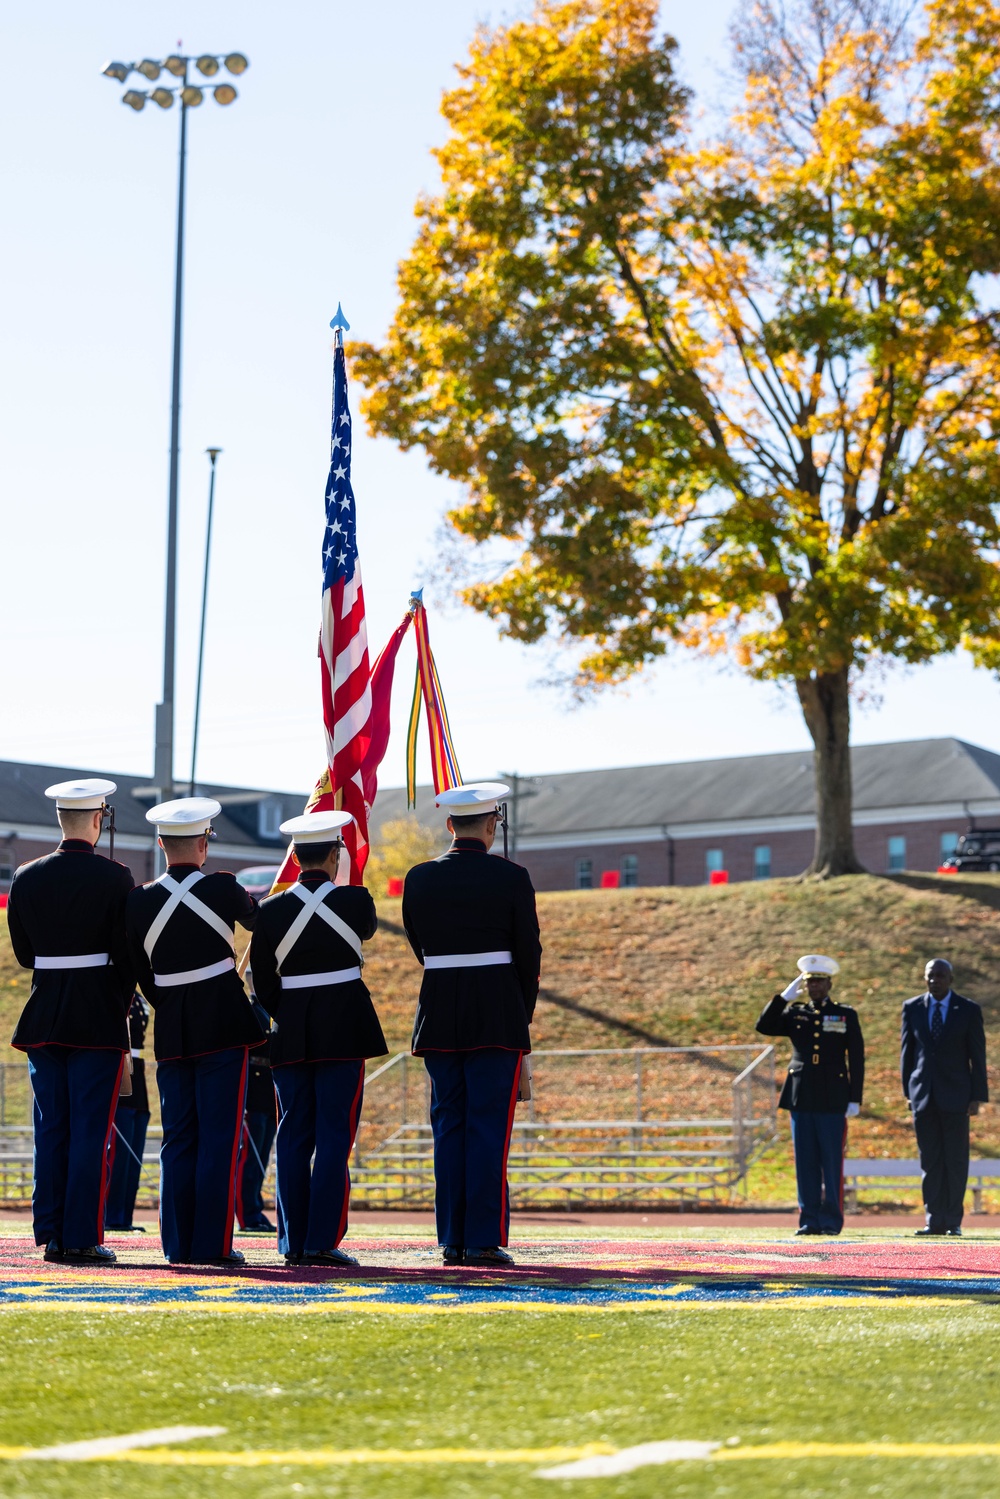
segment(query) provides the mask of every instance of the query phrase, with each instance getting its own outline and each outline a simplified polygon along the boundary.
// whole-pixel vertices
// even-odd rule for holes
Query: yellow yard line
[[[557,1446],[545,1448],[497,1449],[436,1448],[420,1449],[309,1449],[246,1451],[147,1449],[128,1450],[98,1458],[76,1459],[88,1462],[132,1462],[160,1466],[225,1467],[304,1466],[334,1467],[360,1465],[531,1464],[547,1462],[564,1462],[614,1454],[615,1450],[610,1444],[598,1442],[575,1447]],[[34,1449],[19,1447],[0,1447],[0,1461],[33,1460]]]

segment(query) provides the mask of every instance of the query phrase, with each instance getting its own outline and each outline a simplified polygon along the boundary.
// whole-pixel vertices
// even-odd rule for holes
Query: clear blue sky
[[[365,4],[202,0],[81,5],[58,0],[8,15],[3,168],[5,329],[2,375],[2,613],[6,638],[0,656],[0,757],[145,773],[151,768],[153,711],[160,689],[177,113],[136,115],[120,104],[121,87],[99,75],[106,59],[164,55],[182,39],[185,51],[243,49],[252,62],[228,111],[209,102],[192,115],[182,472],[177,776],[187,774],[209,445],[221,445],[200,770],[203,777],[240,784],[307,787],[322,762],[317,666],[318,562],[328,445],[331,316],[340,298],[358,336],[378,339],[392,315],[396,264],[412,239],[414,198],[435,183],[430,148],[443,137],[437,103],[478,22],[499,20],[519,9],[461,0]],[[794,701],[721,668],[679,656],[631,688],[575,710],[542,682],[553,673],[549,647],[528,651],[499,639],[492,625],[462,610],[432,608],[432,633],[464,773],[550,771],[802,747],[808,740]],[[455,492],[415,455],[366,438],[355,443],[354,474],[371,642],[376,651],[403,613],[410,587],[432,573],[441,516]],[[950,733],[1000,747],[1000,694],[993,680],[955,659],[913,673],[892,672],[855,716],[856,741]],[[680,38],[682,71],[711,100],[725,59],[728,0],[706,0],[699,6],[666,5],[664,23]],[[400,783],[413,656],[403,651],[385,785]]]

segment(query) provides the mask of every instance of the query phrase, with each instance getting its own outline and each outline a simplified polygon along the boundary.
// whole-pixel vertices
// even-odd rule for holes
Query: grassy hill
[[[851,1126],[851,1152],[881,1156],[912,1155],[916,1149],[898,1081],[899,1004],[922,988],[922,967],[928,956],[947,956],[955,966],[957,988],[984,1005],[991,1061],[1000,1062],[1000,878],[901,876],[839,879],[819,886],[782,880],[732,886],[548,893],[538,896],[544,948],[542,991],[532,1035],[536,1047],[680,1045],[754,1041],[754,1022],[765,1001],[794,974],[796,958],[805,951],[824,951],[837,957],[842,967],[835,993],[860,1012],[869,1056],[865,1111]],[[381,930],[370,945],[366,975],[392,1050],[407,1047],[420,974],[402,933],[398,900],[380,903]],[[27,976],[15,967],[3,923],[0,927],[0,1029],[9,1034],[27,991]],[[786,1201],[792,1196],[786,1124],[779,1146],[754,1174],[753,1195]],[[972,1122],[974,1152],[1000,1157],[1000,1116],[992,1108]],[[779,1042],[779,1065],[782,1073],[789,1047]]]

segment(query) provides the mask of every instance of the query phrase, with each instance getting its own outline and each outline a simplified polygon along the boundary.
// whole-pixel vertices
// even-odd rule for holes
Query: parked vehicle
[[[265,865],[267,866],[251,866],[237,872],[236,879],[248,892],[251,896],[260,899],[269,894],[273,883],[279,872],[279,866]]]
[[[960,836],[955,852],[944,861],[944,867],[966,872],[979,871],[1000,872],[1000,828],[974,830]]]

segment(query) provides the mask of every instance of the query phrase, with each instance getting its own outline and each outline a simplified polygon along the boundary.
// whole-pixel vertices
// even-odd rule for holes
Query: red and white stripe
[[[346,831],[345,841],[351,860],[350,883],[361,884],[369,850],[368,833],[368,807],[363,793],[362,768],[372,736],[372,699],[364,599],[358,560],[349,579],[334,584],[323,593],[320,646],[323,713],[328,760],[338,808],[353,815],[354,825]]]

